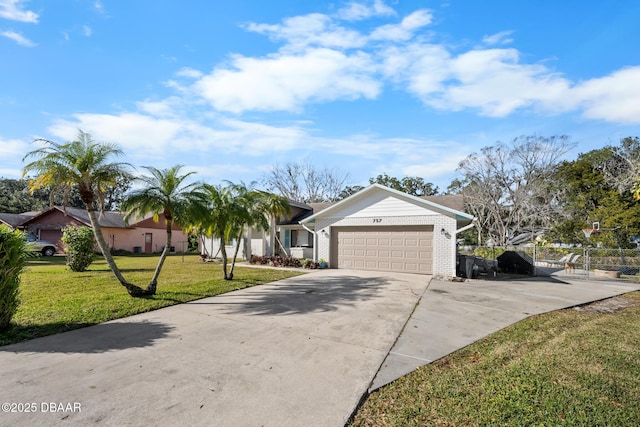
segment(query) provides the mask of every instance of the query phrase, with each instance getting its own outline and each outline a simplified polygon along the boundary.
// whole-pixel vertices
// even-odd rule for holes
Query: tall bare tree
[[[553,174],[562,157],[575,146],[565,135],[548,137],[532,136],[520,136],[507,144],[499,142],[495,145],[482,148],[480,152],[471,154],[459,164],[458,171],[463,173],[463,191],[466,206],[478,219],[478,224],[482,231],[498,245],[507,245],[510,239],[524,230],[539,227],[548,227],[551,223],[554,211],[560,208],[556,192],[552,190],[553,184]]]
[[[341,192],[348,183],[349,177],[348,173],[335,168],[315,166],[309,159],[301,162],[290,162],[283,165],[275,165],[263,175],[262,182],[266,189],[298,202],[309,203],[335,201],[341,199]]]
[[[608,182],[612,183],[616,187],[620,193],[631,191],[636,195],[636,198],[640,198],[640,138],[636,137],[626,137],[621,140],[619,146],[609,146],[605,148],[611,152],[611,156],[600,166]]]

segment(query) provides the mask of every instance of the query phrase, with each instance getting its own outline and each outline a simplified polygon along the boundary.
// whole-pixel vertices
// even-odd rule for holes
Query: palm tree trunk
[[[228,259],[226,250],[225,245],[225,238],[221,236],[220,241],[220,250],[222,255],[223,265],[224,280],[230,280],[227,270]]]
[[[162,252],[152,278],[146,289],[147,295],[155,295],[157,287],[157,280],[159,276],[164,263],[168,254],[170,250],[172,239],[172,229],[173,221],[165,218],[167,235],[164,249]]]
[[[231,267],[229,280],[233,280],[234,270],[236,261],[240,246],[242,236],[242,232],[241,230],[238,236],[235,250],[234,255],[232,259],[232,263]]]
[[[145,290],[126,281],[116,264],[106,243],[94,209],[87,207],[87,210],[90,221],[98,246],[110,269],[118,280],[127,290],[130,295],[134,297],[138,297],[147,295]]]

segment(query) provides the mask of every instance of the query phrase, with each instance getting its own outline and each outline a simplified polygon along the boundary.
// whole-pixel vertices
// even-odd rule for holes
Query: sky
[[[523,135],[569,135],[577,145],[567,158],[640,134],[640,29],[640,2],[628,0],[444,1],[365,0],[347,1],[236,0],[229,2],[197,0],[0,0],[0,177],[20,178],[25,154],[39,147],[33,140],[43,138],[59,142],[73,140],[80,128],[96,140],[119,144],[129,162],[144,174],[143,166],[166,168],[180,164],[208,183],[260,181],[273,165],[309,161],[319,168],[333,168],[348,173],[350,185],[367,185],[368,179],[383,173],[396,177],[419,176],[445,190],[457,173],[458,162],[482,148]]]

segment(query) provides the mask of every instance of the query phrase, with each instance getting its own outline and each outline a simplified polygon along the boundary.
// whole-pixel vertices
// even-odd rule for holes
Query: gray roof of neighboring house
[[[8,225],[13,228],[17,227],[37,214],[35,213],[24,213],[20,214],[6,213],[0,213],[0,221]]]
[[[464,207],[464,199],[462,194],[455,195],[448,195],[426,196],[421,197],[426,200],[448,208],[453,209],[460,212],[465,212]]]
[[[121,228],[130,228],[130,226],[125,224],[124,219],[125,214],[121,212],[103,211],[102,213],[96,212],[100,226],[102,227]],[[69,207],[65,208],[57,206],[44,211],[28,220],[34,220],[44,215],[52,210],[57,210],[61,212],[66,212],[66,215],[70,216],[88,226],[90,225],[90,221],[88,213],[85,209]]]
[[[298,225],[300,221],[307,217],[319,212],[334,204],[336,202],[329,202],[307,203],[293,202],[292,205],[298,207],[303,208],[304,210],[289,220],[280,224],[281,225]]]

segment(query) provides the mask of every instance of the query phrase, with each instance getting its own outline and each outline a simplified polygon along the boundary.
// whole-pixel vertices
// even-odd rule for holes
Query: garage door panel
[[[332,230],[332,237],[335,243],[332,256],[338,268],[349,268],[382,271],[407,272],[411,273],[432,274],[432,258],[433,226],[400,226],[378,227],[363,226],[361,227],[337,227]]]

